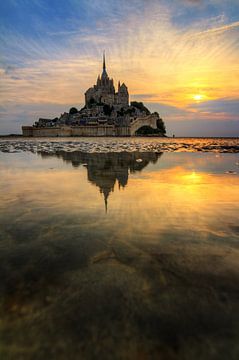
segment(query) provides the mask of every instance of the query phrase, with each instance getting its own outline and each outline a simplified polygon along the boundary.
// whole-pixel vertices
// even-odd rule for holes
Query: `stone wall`
[[[89,136],[96,137],[119,136],[134,136],[137,130],[143,126],[147,125],[155,129],[157,128],[157,122],[158,118],[159,118],[157,114],[152,114],[150,115],[136,118],[129,126],[100,125],[98,126],[81,126],[69,127],[71,126],[58,127],[40,128],[28,126],[23,126],[22,128],[23,136],[44,137],[63,137],[78,136],[85,137]]]
[[[66,127],[60,127],[52,128],[54,127],[44,128],[39,128],[28,126],[27,128],[26,126],[22,127],[23,136],[40,137],[63,137],[78,136],[85,137],[89,136],[96,137],[119,136],[130,136],[130,127],[116,127],[113,125],[102,125],[100,126],[88,126],[70,127],[64,126]]]
[[[112,125],[103,125],[101,126],[86,126],[72,127],[71,130],[71,136],[88,136],[97,137],[104,136],[115,136],[115,127]]]
[[[31,126],[22,126],[22,132],[23,136],[30,137],[34,136],[33,135],[33,127]]]
[[[135,135],[136,131],[142,127],[143,126],[149,126],[155,129],[157,129],[157,121],[159,118],[160,117],[156,114],[149,114],[151,115],[136,118],[131,124],[130,129],[130,135],[133,136]]]

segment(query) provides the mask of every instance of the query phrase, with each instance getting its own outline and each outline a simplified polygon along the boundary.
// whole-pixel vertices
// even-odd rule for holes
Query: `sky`
[[[84,102],[84,92],[95,83],[98,75],[102,70],[102,54],[105,49],[107,71],[117,84],[118,80],[127,84],[131,100],[143,101],[151,111],[158,111],[165,122],[168,135],[185,136],[239,136],[239,0],[77,0],[2,0],[0,7],[0,134],[21,133],[21,125],[32,125],[40,117],[55,118],[73,106],[80,108]]]

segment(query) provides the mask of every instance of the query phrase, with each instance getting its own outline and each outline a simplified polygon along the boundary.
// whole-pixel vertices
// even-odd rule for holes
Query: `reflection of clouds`
[[[238,176],[219,173],[209,174],[208,167],[204,170],[203,161],[208,164],[211,156],[202,154],[196,157],[190,154],[166,154],[157,161],[159,155],[150,153],[144,154],[85,154],[77,152],[72,154],[61,152],[58,155],[60,161],[54,156],[44,154],[44,163],[41,157],[34,158],[33,166],[26,167],[26,159],[19,154],[9,154],[7,168],[2,164],[2,171],[1,184],[3,190],[1,207],[3,212],[10,218],[18,214],[19,221],[25,221],[30,216],[37,216],[38,220],[48,224],[50,220],[53,227],[60,221],[85,228],[92,227],[98,232],[101,225],[116,236],[125,236],[128,240],[138,238],[149,242],[158,243],[167,233],[170,239],[173,233],[179,239],[207,240],[212,236],[216,238],[226,238],[230,234],[230,241],[234,242],[238,234],[227,224],[237,225],[237,214],[239,210]],[[102,198],[97,197],[96,185],[106,197],[111,193],[110,202],[110,211],[107,217],[103,217],[102,206]],[[88,166],[77,169],[62,163],[62,159],[77,167],[83,164]],[[229,163],[236,156],[229,154],[222,157]],[[116,185],[117,181],[122,187],[128,184],[124,191],[120,191]],[[135,162],[138,157],[142,158],[143,162]],[[186,166],[178,159],[185,159]],[[210,159],[216,159],[214,153]],[[29,208],[33,212],[29,216]],[[143,176],[139,173],[143,169]]]
[[[35,354],[51,354],[59,358],[89,358],[92,349],[104,359],[111,353],[122,354],[122,358],[138,358],[140,353],[149,358],[158,358],[159,340],[166,350],[164,358],[171,354],[175,358],[183,358],[187,354],[201,354],[202,346],[210,354],[213,346],[214,354],[220,353],[222,345],[229,359],[236,346],[232,346],[232,339],[238,339],[238,278],[239,270],[238,227],[236,221],[238,206],[238,177],[209,175],[197,168],[198,161],[194,161],[195,173],[178,163],[178,154],[168,168],[160,168],[167,154],[160,158],[155,154],[69,154],[61,152],[57,156],[37,156],[33,154],[2,154],[1,169],[1,246],[0,257],[1,289],[3,312],[1,326],[6,334],[4,349],[14,357],[33,358]],[[102,212],[102,199],[98,199],[96,186],[103,186],[108,178],[128,187],[119,193],[116,185],[111,201],[110,212],[107,217]],[[196,340],[188,353],[183,344],[190,344]],[[112,334],[121,334],[121,338],[112,338]],[[207,161],[208,157],[201,156],[201,161]],[[23,337],[26,327],[31,330]],[[87,168],[77,166],[87,163]],[[52,353],[52,343],[57,345]],[[195,175],[200,176],[194,184]],[[139,155],[142,161],[135,162]],[[181,153],[181,158],[185,160],[185,154]]]
[[[181,240],[192,240],[199,241],[203,239],[207,241],[211,238],[215,238],[215,240],[222,238],[228,238],[229,233],[232,236],[231,241],[235,241],[235,234],[227,228],[227,222],[231,221],[236,224],[237,220],[237,213],[239,210],[239,197],[237,190],[239,179],[232,176],[227,177],[223,175],[214,175],[186,169],[182,166],[176,166],[172,164],[171,168],[163,169],[157,172],[150,172],[146,174],[145,182],[150,183],[150,187],[141,192],[140,204],[138,201],[135,207],[144,209],[144,216],[141,220],[144,224],[146,231],[146,237],[151,238],[153,242],[158,242],[160,234],[176,234],[177,238]],[[139,235],[141,231],[140,218],[138,222],[133,220],[134,216],[133,214],[131,220],[134,225],[134,231]],[[139,179],[133,179],[130,184],[134,189],[141,186]]]

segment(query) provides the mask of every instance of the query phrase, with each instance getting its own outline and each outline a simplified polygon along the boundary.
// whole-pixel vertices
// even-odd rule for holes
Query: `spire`
[[[103,53],[103,71],[106,71],[105,56],[105,50]]]
[[[106,71],[105,55],[105,50],[103,53],[103,68],[102,75],[102,79],[107,79],[108,77],[108,75]]]

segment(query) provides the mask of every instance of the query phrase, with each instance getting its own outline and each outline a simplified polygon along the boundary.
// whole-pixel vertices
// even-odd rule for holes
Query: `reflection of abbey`
[[[59,151],[55,154],[52,154],[48,152],[40,151],[41,156],[45,158],[55,156],[64,160],[65,162],[70,163],[76,168],[82,165],[87,169],[87,175],[89,182],[96,186],[100,189],[100,193],[103,195],[106,209],[107,210],[108,199],[113,190],[117,182],[119,188],[123,188],[127,185],[130,173],[140,172],[151,163],[155,164],[163,153],[139,152],[104,153],[85,153],[78,151],[71,152]]]
[[[151,114],[149,110],[144,106],[142,102],[138,102],[134,101],[129,104],[129,93],[126,85],[118,83],[118,88],[116,93],[113,79],[109,78],[106,70],[105,53],[103,56],[103,68],[101,76],[98,76],[96,84],[88,89],[85,93],[85,106],[79,110],[74,107],[62,114],[58,118],[50,119],[41,118],[32,126],[22,126],[23,136],[44,136],[48,137],[55,136],[121,136],[144,135],[149,135],[164,136],[166,131],[162,120],[156,112]]]

